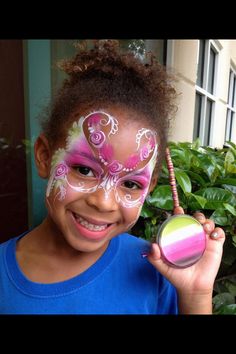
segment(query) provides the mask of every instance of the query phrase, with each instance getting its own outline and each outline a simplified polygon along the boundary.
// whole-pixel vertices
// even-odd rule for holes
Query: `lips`
[[[100,222],[91,222],[91,221],[76,214],[74,214],[74,216],[77,222],[86,228],[92,231],[101,231],[107,228],[109,224],[108,223]]]
[[[89,217],[84,217],[78,214],[74,213],[73,212],[74,217],[80,222],[84,222],[89,224],[93,226],[104,226],[106,227],[110,225],[112,223],[108,223],[107,221],[101,221],[93,219]]]
[[[90,218],[84,217],[72,212],[73,218],[77,228],[82,236],[86,238],[97,240],[106,237],[107,234],[110,229],[114,224],[109,223],[105,221],[95,220]]]

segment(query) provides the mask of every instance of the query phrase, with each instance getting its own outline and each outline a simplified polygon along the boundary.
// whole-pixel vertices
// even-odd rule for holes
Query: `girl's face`
[[[135,119],[134,113],[114,107],[108,110],[94,111],[84,116],[78,116],[68,131],[67,137],[62,148],[57,149],[52,156],[51,170],[46,193],[46,199],[50,216],[62,233],[67,242],[75,249],[87,252],[94,251],[104,245],[113,237],[128,230],[134,225],[138,218],[146,196],[151,186],[151,180],[158,152],[158,147],[156,134],[144,124]]]

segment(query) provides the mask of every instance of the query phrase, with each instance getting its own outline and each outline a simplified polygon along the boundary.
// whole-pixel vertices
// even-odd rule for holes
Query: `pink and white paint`
[[[143,203],[147,194],[153,172],[156,162],[158,146],[156,139],[156,133],[149,129],[143,128],[137,131],[135,144],[137,149],[124,161],[119,161],[114,157],[115,153],[111,138],[119,133],[119,123],[117,119],[104,111],[95,111],[75,122],[69,130],[65,149],[59,148],[53,156],[52,161],[50,177],[48,183],[46,195],[48,197],[53,189],[58,189],[56,196],[59,200],[65,199],[67,187],[77,192],[86,193],[93,193],[99,189],[103,189],[105,198],[108,198],[110,192],[114,193],[116,201],[126,208],[140,207]],[[130,188],[125,188],[124,185],[128,180],[134,183],[139,187],[134,189]],[[80,166],[88,169],[89,173],[84,175],[77,171]]]

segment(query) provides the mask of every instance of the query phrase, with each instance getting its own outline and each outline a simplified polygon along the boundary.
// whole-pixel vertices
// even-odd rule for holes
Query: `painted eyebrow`
[[[67,155],[71,156],[71,155],[75,158],[77,157],[75,156],[84,157],[94,162],[99,164],[99,165],[101,164],[100,160],[91,154],[87,153],[84,151],[80,151],[76,149],[72,151]],[[71,157],[67,158],[70,159],[70,158]]]
[[[88,153],[81,151],[83,152],[77,151],[76,154],[77,154],[88,159],[90,159],[90,160],[99,164],[101,164],[100,160],[94,156],[89,154],[86,154]]]
[[[147,182],[150,178],[150,175],[145,171],[146,172],[141,171],[136,173],[135,172],[133,173],[129,173],[123,176],[122,179],[127,179],[125,178],[131,179],[137,177],[139,177],[145,179]]]

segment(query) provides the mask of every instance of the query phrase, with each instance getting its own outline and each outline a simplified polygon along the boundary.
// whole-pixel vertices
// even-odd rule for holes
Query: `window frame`
[[[213,139],[213,129],[215,118],[215,108],[217,99],[218,87],[218,82],[219,60],[219,55],[221,48],[217,42],[213,40],[204,40],[204,55],[203,66],[202,70],[203,74],[202,87],[197,84],[197,77],[196,80],[195,89],[197,94],[201,95],[200,118],[197,124],[194,124],[194,127],[198,127],[199,135],[198,135],[194,128],[193,133],[193,139],[199,137],[202,144],[211,146]],[[214,51],[215,55],[214,69],[213,76],[213,93],[208,91],[208,84],[210,68],[210,53],[211,49]],[[209,130],[208,132],[205,132],[206,122],[207,116],[206,118],[207,104],[209,99],[212,103]],[[197,64],[199,60],[200,39],[198,43]],[[208,140],[206,143],[204,138],[207,134]],[[196,119],[196,117],[193,118]]]
[[[233,139],[233,132],[236,127],[236,71],[235,67],[231,62],[230,69],[229,78],[228,93],[226,109],[225,133],[225,144],[227,144],[227,141],[232,141]],[[234,93],[234,98],[233,96]]]

